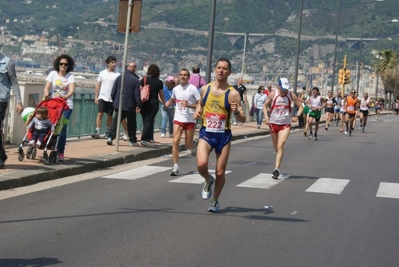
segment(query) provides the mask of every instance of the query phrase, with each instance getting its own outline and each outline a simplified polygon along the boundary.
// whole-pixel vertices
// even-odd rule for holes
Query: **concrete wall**
[[[26,125],[22,120],[21,116],[16,114],[16,104],[15,97],[11,91],[11,96],[10,101],[7,112],[5,116],[4,125],[4,134],[5,140],[7,144],[20,144],[23,138],[26,133]],[[22,104],[26,107],[31,107],[35,108],[37,104],[42,100],[43,94],[44,84],[40,83],[26,82],[19,82],[21,92]]]

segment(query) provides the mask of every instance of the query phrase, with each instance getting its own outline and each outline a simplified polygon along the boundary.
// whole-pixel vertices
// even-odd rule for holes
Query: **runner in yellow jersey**
[[[193,116],[196,119],[202,118],[202,126],[200,130],[197,148],[197,168],[199,173],[206,180],[202,192],[203,199],[209,199],[212,194],[212,186],[215,182],[215,188],[208,211],[212,212],[216,212],[220,209],[218,199],[225,183],[225,173],[230,151],[232,136],[230,126],[230,114],[234,115],[238,121],[244,123],[246,119],[241,103],[241,98],[238,91],[228,84],[227,80],[229,75],[232,73],[230,60],[221,57],[217,62],[214,72],[215,74],[215,80],[201,88],[200,95],[196,110]],[[216,165],[215,178],[210,174],[208,168],[209,156],[213,149],[215,149],[216,157]]]

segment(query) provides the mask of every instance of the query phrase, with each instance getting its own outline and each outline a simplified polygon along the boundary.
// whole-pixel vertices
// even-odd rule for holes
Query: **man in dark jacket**
[[[15,66],[11,59],[0,53],[0,169],[4,167],[7,157],[4,148],[3,137],[3,121],[5,117],[8,104],[10,100],[10,90],[12,89],[15,96],[16,102],[16,110],[17,114],[21,114],[24,108],[22,102],[20,91],[16,75]]]
[[[112,145],[112,142],[116,137],[119,107],[119,101],[122,101],[122,106],[121,120],[126,118],[127,122],[128,135],[130,142],[129,146],[138,146],[136,134],[137,129],[136,120],[136,113],[139,113],[142,105],[140,94],[140,89],[139,80],[134,72],[134,66],[137,65],[133,62],[130,62],[126,67],[125,75],[124,80],[124,85],[123,94],[121,98],[120,94],[122,74],[115,81],[112,89],[111,96],[115,113],[112,124],[110,128],[109,134],[109,138],[107,140],[107,145]]]

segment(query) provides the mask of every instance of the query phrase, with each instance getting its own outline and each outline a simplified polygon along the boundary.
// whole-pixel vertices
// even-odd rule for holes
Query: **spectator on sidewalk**
[[[143,103],[142,107],[140,112],[142,117],[143,123],[143,129],[141,139],[141,145],[146,146],[153,138],[153,129],[156,115],[159,109],[159,101],[163,104],[165,104],[164,96],[163,91],[163,84],[161,80],[159,80],[160,70],[158,66],[152,63],[149,67],[147,72],[146,83],[150,85],[150,91],[149,100]],[[140,87],[144,87],[144,77],[140,82]]]
[[[117,77],[111,91],[111,98],[113,102],[113,107],[115,111],[114,117],[111,125],[107,142],[108,145],[112,145],[112,141],[116,138],[117,132],[119,105],[120,101],[122,101],[121,112],[121,121],[126,118],[127,122],[127,132],[130,140],[129,146],[138,146],[136,134],[137,130],[136,118],[136,114],[140,112],[140,109],[142,105],[140,94],[139,80],[133,71],[134,62],[130,62],[126,67],[124,78],[123,98],[120,94],[122,80],[122,76]]]
[[[115,71],[116,63],[116,58],[113,56],[108,56],[105,61],[108,68],[99,73],[95,87],[95,97],[94,101],[97,106],[98,104],[98,111],[96,119],[96,127],[95,131],[92,135],[92,137],[98,139],[100,136],[100,130],[102,123],[102,119],[105,112],[107,115],[106,130],[104,138],[108,138],[109,130],[112,123],[112,117],[114,109],[111,97],[111,93],[113,85],[116,79],[119,75],[121,74]]]
[[[206,81],[200,75],[200,68],[198,66],[194,66],[192,69],[192,73],[188,82],[189,83],[193,85],[199,90],[200,90],[200,88],[206,84]]]
[[[169,138],[173,138],[173,120],[175,112],[175,105],[173,104],[167,107],[165,105],[161,105],[162,120],[161,125],[161,138],[164,138],[166,134],[166,128],[168,121],[169,123]],[[175,80],[174,76],[168,76],[165,82],[165,85],[163,89],[164,94],[165,102],[166,103],[170,100],[172,95],[173,89],[175,86]]]
[[[11,59],[7,57],[0,52],[0,132],[0,169],[4,168],[7,157],[4,148],[4,142],[3,123],[5,115],[10,98],[10,90],[12,89],[16,99],[16,113],[21,114],[24,108],[22,102],[19,85],[17,79],[16,75],[15,66]]]
[[[247,90],[245,86],[244,84],[243,86],[243,78],[241,77],[240,76],[237,80],[237,84],[233,86],[235,90],[237,90],[239,93],[241,101],[241,106],[244,107],[245,107],[247,100]],[[237,123],[235,117],[236,116],[232,116],[232,119],[233,125],[237,125]]]
[[[74,69],[75,63],[72,57],[66,54],[62,54],[55,59],[53,66],[54,70],[50,72],[46,79],[46,82],[44,90],[44,98],[61,98],[65,99],[69,108],[68,110],[64,110],[63,115],[64,125],[59,135],[57,148],[58,154],[58,158],[61,162],[65,161],[64,154],[67,136],[67,128],[69,120],[72,114],[73,108],[73,102],[75,86],[75,76],[71,73]]]
[[[260,129],[262,123],[263,117],[263,107],[266,101],[267,97],[266,93],[265,95],[264,92],[265,90],[263,86],[261,86],[258,88],[258,92],[255,94],[254,99],[254,103],[256,110],[257,124],[257,128]]]

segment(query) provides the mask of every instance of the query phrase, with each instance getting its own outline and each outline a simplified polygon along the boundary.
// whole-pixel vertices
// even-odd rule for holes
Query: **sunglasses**
[[[67,68],[68,64],[69,63],[59,63],[59,66],[66,66]]]

